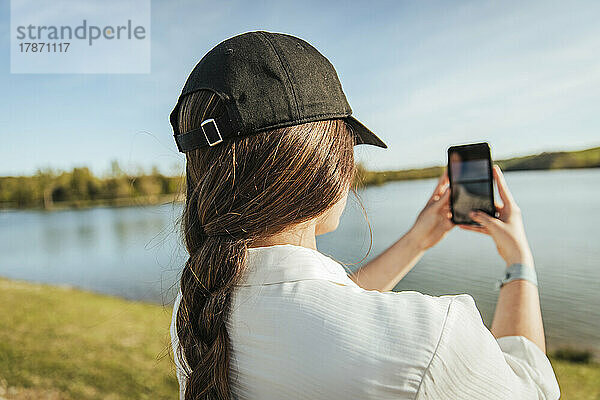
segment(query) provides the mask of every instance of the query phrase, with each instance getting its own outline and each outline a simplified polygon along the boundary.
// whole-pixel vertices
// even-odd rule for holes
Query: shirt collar
[[[357,286],[348,276],[347,272],[341,264],[328,256],[316,250],[306,247],[289,244],[248,248],[246,273],[239,286],[246,286],[261,285],[312,279],[328,280],[339,284]]]

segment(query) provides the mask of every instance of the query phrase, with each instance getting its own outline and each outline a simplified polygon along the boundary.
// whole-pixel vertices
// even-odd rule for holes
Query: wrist
[[[528,266],[534,268],[534,264],[533,257],[529,249],[523,249],[518,252],[505,259],[506,267],[509,267],[514,264],[520,264]]]
[[[405,242],[407,247],[412,250],[413,253],[418,253],[423,252],[427,249],[423,236],[416,231],[415,231],[414,226],[400,239]]]
[[[538,283],[537,277],[535,269],[525,264],[516,263],[509,266],[506,270],[504,277],[500,280],[496,282],[496,289],[500,289],[505,285],[511,282],[518,280],[524,280],[528,281],[537,287]]]

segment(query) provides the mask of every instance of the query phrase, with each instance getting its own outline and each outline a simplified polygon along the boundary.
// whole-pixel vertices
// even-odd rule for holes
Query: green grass
[[[551,362],[554,368],[561,390],[561,400],[600,400],[600,365],[596,363],[589,363],[585,364],[566,361],[561,360],[551,357]]]
[[[29,283],[0,278],[0,399],[102,399],[106,400],[129,399],[178,399],[178,386],[172,365],[168,330],[170,322],[171,308],[120,299],[74,289]],[[561,388],[564,400],[600,400],[600,366],[587,359],[585,363],[576,363],[551,357]],[[571,351],[561,356],[575,354]]]
[[[169,329],[171,310],[160,306],[128,301],[72,289],[12,281],[0,278],[0,398],[19,399],[178,399],[178,387],[169,352]]]

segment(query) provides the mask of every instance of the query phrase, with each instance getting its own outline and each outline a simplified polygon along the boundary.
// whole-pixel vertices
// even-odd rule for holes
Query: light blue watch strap
[[[499,289],[505,284],[514,280],[521,279],[527,280],[534,284],[534,285],[538,286],[537,277],[535,269],[532,267],[518,263],[514,263],[509,266],[506,270],[504,278],[501,280],[497,281],[496,288]]]

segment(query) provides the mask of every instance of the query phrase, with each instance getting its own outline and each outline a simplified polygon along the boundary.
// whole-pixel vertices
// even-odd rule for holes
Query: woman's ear
[[[340,218],[345,208],[346,203],[348,195],[348,191],[346,191],[345,195],[336,203],[331,207],[327,211],[317,218],[317,221],[315,225],[315,235],[319,235],[334,231],[338,227]]]

